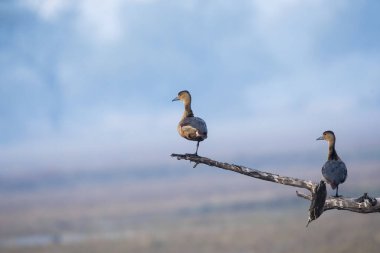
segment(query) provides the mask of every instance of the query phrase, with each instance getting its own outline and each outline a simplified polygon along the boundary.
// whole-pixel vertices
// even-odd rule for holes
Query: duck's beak
[[[175,97],[172,101],[172,102],[175,101],[181,100],[177,97]]]
[[[324,137],[322,136],[316,139],[317,140],[324,140]]]

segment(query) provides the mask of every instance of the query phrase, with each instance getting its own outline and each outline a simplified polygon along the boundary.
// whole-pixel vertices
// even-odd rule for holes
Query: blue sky
[[[325,144],[314,142],[324,130],[335,130],[338,140],[338,152],[342,158],[359,161],[368,160],[379,161],[380,147],[380,35],[380,1],[276,0],[214,1],[108,0],[26,0],[22,1],[0,1],[0,165],[2,171],[44,169],[106,169],[112,167],[129,167],[173,164],[169,154],[195,151],[195,144],[178,137],[176,125],[182,115],[183,105],[170,102],[180,90],[189,89],[193,96],[193,109],[196,115],[205,119],[209,129],[209,138],[200,145],[200,154],[238,163],[249,158],[305,156],[325,160],[327,149]]]

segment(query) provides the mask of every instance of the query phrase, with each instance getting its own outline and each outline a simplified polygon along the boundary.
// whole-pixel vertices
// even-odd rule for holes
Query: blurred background
[[[276,0],[207,1],[193,0],[174,1],[162,0],[1,0],[0,5],[0,252],[240,252],[377,252],[380,245],[380,225],[377,214],[359,214],[343,211],[328,211],[306,229],[309,202],[296,197],[294,188],[261,181],[234,173],[201,165],[194,168],[188,162],[171,159],[170,153],[192,153],[197,145],[178,136],[176,126],[183,112],[183,104],[171,102],[180,90],[188,89],[192,93],[194,114],[207,120],[209,138],[200,144],[199,155],[284,175],[317,181],[321,179],[321,168],[327,157],[327,143],[314,141],[326,130],[333,130],[337,137],[336,150],[348,167],[348,180],[339,188],[342,195],[356,197],[366,192],[373,196],[380,196],[380,70],[380,1]]]

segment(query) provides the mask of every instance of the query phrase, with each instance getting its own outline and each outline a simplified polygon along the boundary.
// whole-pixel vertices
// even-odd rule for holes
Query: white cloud
[[[77,32],[85,37],[89,36],[98,40],[98,42],[112,42],[119,41],[128,28],[126,25],[125,9],[131,8],[135,5],[146,4],[150,4],[155,2],[158,0],[109,0],[105,1],[101,0],[27,0],[21,2],[21,5],[25,6],[36,12],[41,18],[47,21],[51,21],[55,20],[66,12],[76,13],[75,15],[71,15],[70,18],[75,17],[76,21]]]
[[[57,16],[61,15],[63,11],[68,9],[73,4],[73,0],[27,0],[19,2],[23,5],[37,12],[39,16],[46,20],[53,20],[58,17]]]
[[[350,115],[361,110],[363,106],[362,101],[375,100],[374,94],[380,91],[378,84],[378,80],[380,80],[380,73],[377,71],[380,67],[380,62],[377,61],[378,55],[355,54],[340,57],[329,63],[325,62],[318,64],[307,65],[303,66],[299,65],[296,70],[277,75],[262,82],[256,83],[243,92],[243,96],[246,101],[246,105],[254,111],[262,116],[272,116],[281,115],[285,112],[290,114],[293,112],[308,114],[316,114],[320,116],[329,114]]]
[[[258,33],[261,47],[268,55],[284,66],[281,67],[293,68],[309,62],[314,53],[315,47],[319,42],[321,36],[335,21],[339,16],[337,14],[346,7],[341,1],[331,1],[323,0],[319,1],[309,0],[274,0],[270,1],[262,0],[252,0],[253,7],[252,14],[252,23],[255,31]]]
[[[44,118],[35,119],[29,122],[29,131],[31,132],[25,140],[9,145],[5,149],[0,146],[1,166],[8,169],[101,169],[122,166],[131,167],[143,164],[150,165],[165,163],[170,153],[169,146],[176,146],[176,140],[180,139],[176,131],[176,125],[181,115],[173,110],[167,110],[154,114],[147,112],[138,112],[118,110],[114,108],[99,108],[85,115],[79,115],[63,120],[62,125],[58,131],[50,127]]]
[[[122,8],[124,1],[120,0],[111,0],[107,1],[97,0],[83,0],[77,3],[78,7],[79,15],[77,24],[79,33],[90,34],[94,35],[99,40],[107,42],[111,42],[116,41],[120,39],[124,31],[125,27],[123,25],[122,14],[123,16]]]
[[[254,7],[254,9],[258,11],[256,12],[261,20],[276,21],[283,18],[284,15],[288,16],[289,13],[295,9],[296,9],[307,1],[301,0],[269,0],[271,1],[265,0],[253,0],[252,3]]]

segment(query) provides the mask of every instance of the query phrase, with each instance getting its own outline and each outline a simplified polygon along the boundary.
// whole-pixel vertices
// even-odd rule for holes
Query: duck
[[[198,156],[199,143],[207,138],[208,133],[206,124],[204,120],[198,117],[195,117],[191,108],[191,96],[190,92],[186,90],[181,90],[178,94],[172,101],[182,101],[184,105],[185,109],[181,119],[178,124],[177,129],[180,136],[188,140],[197,142],[196,151],[194,155]]]
[[[319,140],[324,140],[328,142],[328,158],[322,168],[322,174],[327,183],[329,184],[333,190],[336,189],[335,197],[342,197],[338,193],[339,185],[345,182],[347,175],[347,168],[345,164],[338,155],[335,149],[336,138],[333,131],[328,130],[324,132],[323,131],[323,135],[316,139]]]

